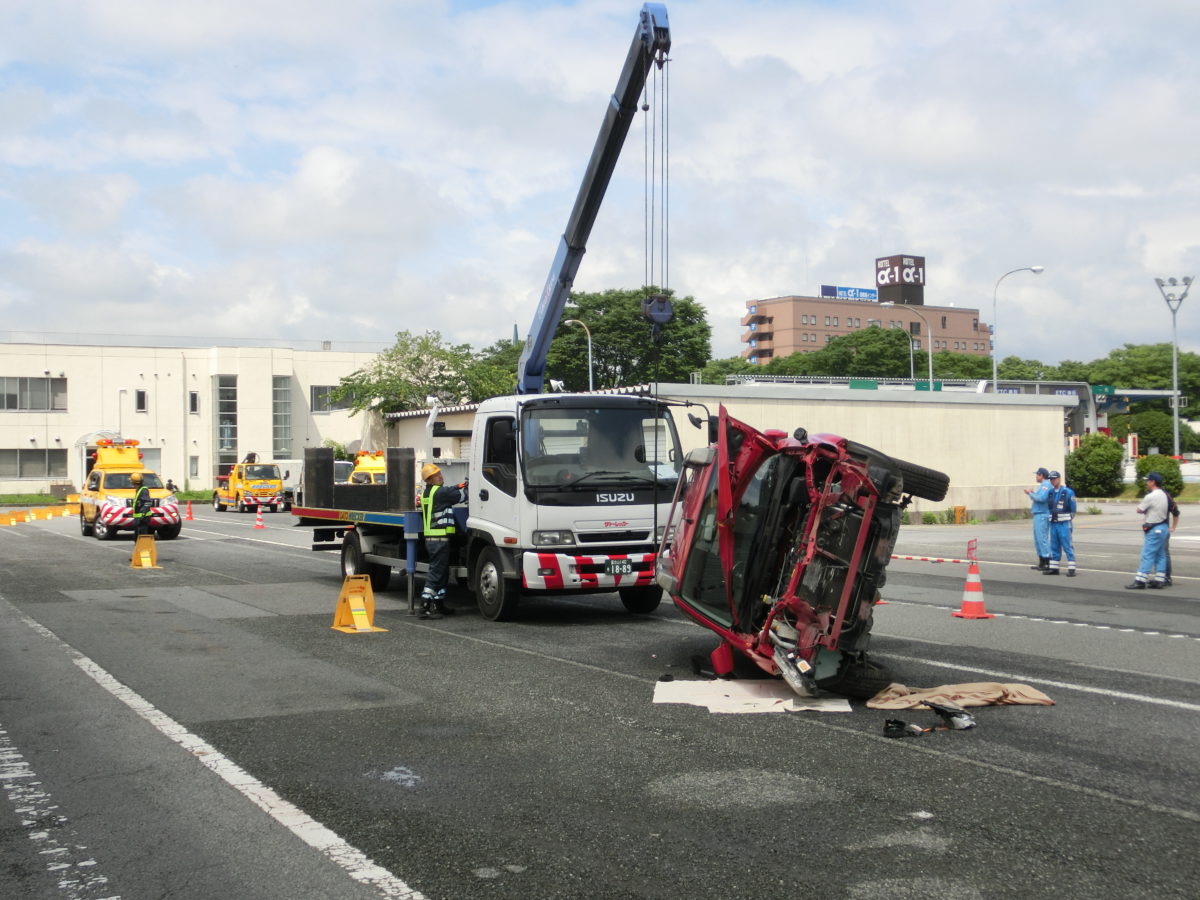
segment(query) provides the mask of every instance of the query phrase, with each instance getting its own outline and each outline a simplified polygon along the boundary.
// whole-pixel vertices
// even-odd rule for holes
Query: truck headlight
[[[553,531],[535,531],[533,534],[533,545],[538,546],[563,545],[573,545],[575,542],[573,534],[570,530],[557,530]]]

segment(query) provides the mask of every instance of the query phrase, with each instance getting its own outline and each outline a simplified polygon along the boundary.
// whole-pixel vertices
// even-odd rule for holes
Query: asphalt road
[[[130,538],[105,544],[82,536],[70,518],[0,529],[0,896],[7,898],[441,898],[1046,897],[1192,897],[1200,880],[1200,513],[1185,516],[1173,541],[1176,586],[1162,591],[1124,591],[1139,554],[1140,534],[1130,507],[1112,506],[1078,521],[1079,578],[1049,578],[1032,571],[1028,522],[904,528],[897,554],[961,559],[976,537],[988,620],[959,620],[966,565],[895,560],[878,614],[873,652],[905,685],[926,686],[983,680],[1028,683],[1053,697],[1055,707],[982,707],[976,729],[893,740],[882,736],[887,717],[934,724],[929,712],[798,713],[716,716],[701,708],[651,702],[660,675],[692,679],[691,659],[713,648],[708,633],[665,605],[653,616],[629,617],[614,596],[527,601],[520,621],[494,624],[478,617],[465,591],[451,598],[459,614],[433,623],[408,616],[402,588],[376,597],[378,634],[344,635],[330,629],[340,581],[335,555],[308,552],[308,535],[282,513],[254,517],[197,508],[178,541],[159,543],[159,571],[129,569]]]

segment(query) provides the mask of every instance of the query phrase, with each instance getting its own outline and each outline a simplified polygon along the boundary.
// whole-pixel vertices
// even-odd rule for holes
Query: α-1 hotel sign
[[[876,283],[879,290],[879,300],[923,305],[923,292],[926,276],[924,257],[905,255],[895,255],[876,259]]]

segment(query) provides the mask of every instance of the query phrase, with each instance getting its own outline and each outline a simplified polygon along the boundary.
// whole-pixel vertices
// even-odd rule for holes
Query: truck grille
[[[637,531],[628,530],[624,531],[607,531],[591,533],[580,533],[577,540],[582,544],[589,544],[615,542],[643,542],[649,540],[649,531]]]

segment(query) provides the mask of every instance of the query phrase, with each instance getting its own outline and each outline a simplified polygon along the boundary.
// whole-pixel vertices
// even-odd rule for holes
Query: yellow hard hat
[[[131,483],[137,485],[143,483],[143,477],[141,472],[135,472],[130,474],[130,479]]]
[[[441,472],[440,468],[436,465],[432,463],[425,463],[421,469],[421,476],[423,480],[427,481],[434,476]]]

